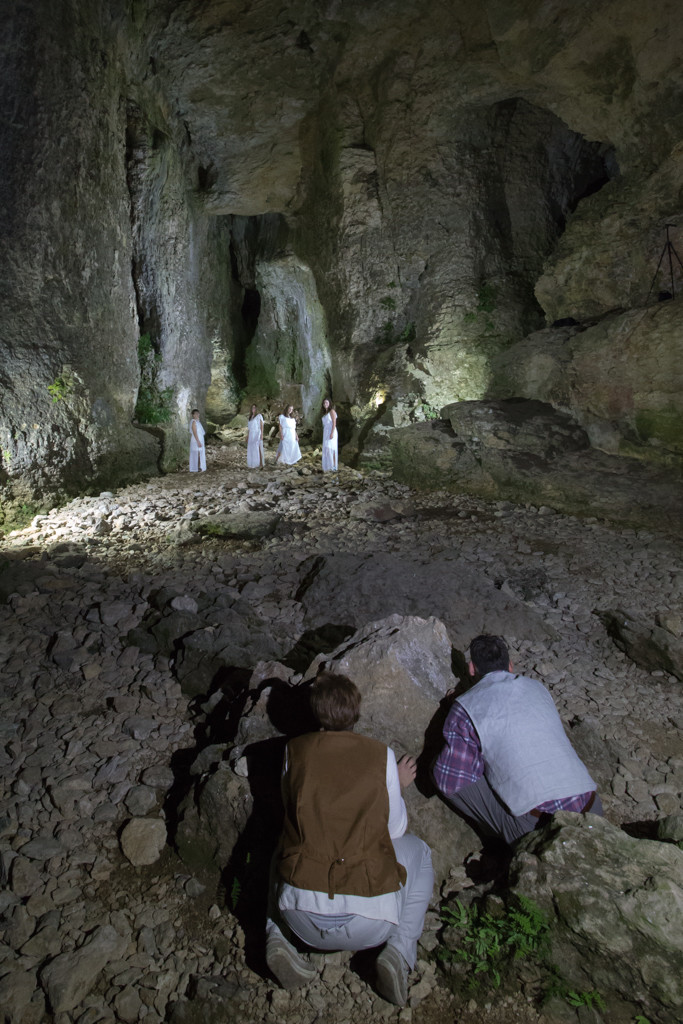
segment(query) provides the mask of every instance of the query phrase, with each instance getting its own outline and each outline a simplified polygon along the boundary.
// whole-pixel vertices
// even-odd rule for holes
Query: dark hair
[[[321,407],[321,414],[324,418],[327,412],[331,412],[335,410],[335,406],[331,399],[325,397],[322,402]],[[329,401],[329,408],[330,409],[326,410],[324,405],[325,401]]]
[[[473,639],[469,646],[471,660],[477,673],[482,676],[494,671],[507,671],[510,661],[508,648],[504,639],[500,636],[486,635],[480,635]]]
[[[250,413],[248,419],[249,420],[258,415],[258,409],[255,403],[252,403],[252,405],[250,409]],[[251,411],[252,407],[255,411],[253,414]]]
[[[295,411],[295,407],[292,403],[288,403],[284,408],[284,410],[283,414],[285,418],[289,418],[287,414],[290,408],[292,409],[292,413],[296,412]]]
[[[329,731],[340,731],[351,730],[359,718],[361,695],[356,685],[347,677],[341,674],[324,671],[319,673],[310,689],[309,698],[311,709],[322,728]]]
[[[193,409],[191,414],[193,417],[195,413],[199,413],[200,410],[198,409]]]

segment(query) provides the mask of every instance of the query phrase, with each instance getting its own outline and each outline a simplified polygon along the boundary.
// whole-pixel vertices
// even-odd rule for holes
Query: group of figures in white
[[[276,464],[293,465],[301,459],[301,455],[294,406],[288,405],[279,417],[279,434],[280,440],[277,451]],[[338,444],[337,415],[333,404],[329,398],[325,398],[321,408],[323,432],[322,453],[322,471],[336,471],[338,467]],[[264,420],[256,405],[252,404],[248,421],[247,444],[247,467],[265,469],[265,455],[263,438]],[[206,471],[205,432],[199,418],[199,410],[194,409],[190,423],[190,449],[189,466],[190,472]]]

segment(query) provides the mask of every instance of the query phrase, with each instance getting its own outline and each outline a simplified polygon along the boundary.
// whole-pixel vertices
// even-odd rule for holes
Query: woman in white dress
[[[205,435],[205,431],[199,419],[200,414],[198,408],[192,411],[192,418],[190,422],[190,443],[189,466],[189,472],[206,471],[206,459],[204,439]]]
[[[252,404],[249,416],[248,424],[247,447],[247,466],[250,468],[259,468],[263,469],[265,463],[264,456],[263,433],[263,416],[259,413],[255,404]]]
[[[323,429],[322,460],[322,471],[336,471],[338,467],[338,434],[336,426],[337,416],[334,405],[329,398],[324,398],[321,409]]]
[[[301,453],[298,441],[298,434],[296,428],[296,420],[294,416],[294,407],[290,405],[286,407],[284,414],[279,416],[280,430],[280,439],[281,439],[276,462],[280,461],[287,465],[292,465],[301,459]]]

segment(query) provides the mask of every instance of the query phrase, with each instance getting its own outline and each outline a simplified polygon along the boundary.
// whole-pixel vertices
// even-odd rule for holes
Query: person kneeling
[[[309,960],[300,955],[285,935],[290,932],[314,951],[361,950],[385,944],[376,961],[377,991],[387,1000],[400,1006],[406,1003],[408,971],[413,968],[434,881],[430,849],[420,838],[406,833],[407,813],[400,789],[415,780],[416,760],[406,754],[397,762],[393,751],[380,741],[352,733],[359,716],[361,696],[357,686],[343,675],[324,672],[318,675],[310,690],[310,705],[321,731],[294,738],[287,745],[283,767],[282,786],[285,814],[282,835],[273,862],[267,931],[266,958],[269,968],[285,989],[311,982],[317,973]]]
[[[437,789],[462,816],[474,823],[482,837],[502,839],[509,845],[545,823],[555,811],[562,810],[602,815],[602,804],[594,782],[567,737],[551,695],[540,681],[513,673],[507,645],[501,636],[480,635],[470,642],[469,673],[477,683],[452,704],[443,729],[445,743],[434,765],[433,776]]]

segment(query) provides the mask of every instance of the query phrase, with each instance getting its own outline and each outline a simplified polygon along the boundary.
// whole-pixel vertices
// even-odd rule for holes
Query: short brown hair
[[[361,695],[356,685],[345,675],[324,671],[319,673],[311,687],[309,697],[311,710],[323,729],[330,731],[340,731],[351,730],[359,718],[360,711]]]

